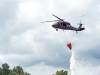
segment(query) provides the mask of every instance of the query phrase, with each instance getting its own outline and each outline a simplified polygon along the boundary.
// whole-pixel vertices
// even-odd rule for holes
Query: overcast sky
[[[32,75],[50,75],[54,74],[57,70],[59,70],[63,69],[68,71],[69,75],[71,74],[70,63],[70,59],[73,51],[74,53],[74,58],[77,63],[77,66],[81,65],[81,68],[79,67],[75,70],[79,72],[79,69],[82,69],[82,73],[87,68],[90,70],[85,74],[91,75],[99,75],[100,67],[100,49],[99,51],[100,43],[100,1],[98,0],[40,0],[0,0],[0,66],[4,63],[8,63],[11,69],[15,66],[21,65],[20,66],[26,71]],[[53,20],[57,19],[50,14],[54,14],[63,19],[66,19],[66,21],[70,22],[72,26],[78,27],[77,23],[82,22],[85,29],[84,31],[78,32],[78,34],[74,31],[65,31],[65,33],[61,30],[56,31],[51,25],[54,23],[40,23],[43,21]],[[65,44],[69,42],[71,42],[73,46],[72,51],[69,50]],[[72,19],[68,19],[75,17],[80,16],[82,15],[86,15],[83,17]],[[76,75],[84,75],[80,73]],[[90,65],[92,66],[90,68],[89,64]],[[90,72],[94,73],[90,74]]]

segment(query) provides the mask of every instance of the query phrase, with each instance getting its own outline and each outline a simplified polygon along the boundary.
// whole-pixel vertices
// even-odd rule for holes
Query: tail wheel
[[[55,30],[58,31],[58,29]]]

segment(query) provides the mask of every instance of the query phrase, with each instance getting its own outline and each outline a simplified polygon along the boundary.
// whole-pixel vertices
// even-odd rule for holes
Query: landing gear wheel
[[[58,31],[58,29],[55,30]]]

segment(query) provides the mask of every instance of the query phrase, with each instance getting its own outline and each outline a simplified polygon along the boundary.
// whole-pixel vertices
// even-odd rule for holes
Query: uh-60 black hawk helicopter
[[[55,22],[52,26],[53,28],[55,28],[57,32],[58,31],[58,29],[62,29],[62,30],[73,30],[76,31],[77,34],[77,31],[82,31],[82,30],[85,30],[85,28],[82,28],[82,23],[81,23],[81,20],[79,24],[79,27],[78,28],[71,26],[71,24],[69,22],[64,21],[64,19],[62,19],[56,16],[57,16],[52,14],[54,17],[58,18],[59,20],[53,20],[53,21],[45,21],[40,23],[44,23],[44,22]],[[56,23],[55,21],[57,21]],[[81,16],[80,16],[81,17]]]

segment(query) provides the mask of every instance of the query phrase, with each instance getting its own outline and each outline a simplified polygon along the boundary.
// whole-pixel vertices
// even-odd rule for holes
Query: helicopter
[[[73,30],[76,31],[77,34],[77,31],[82,31],[82,30],[85,30],[85,28],[82,27],[83,24],[81,23],[81,20],[80,23],[78,23],[79,24],[79,27],[78,28],[71,26],[70,22],[64,21],[65,19],[62,19],[53,14],[52,14],[53,16],[56,17],[58,20],[53,20],[53,21],[45,21],[40,23],[44,23],[44,22],[55,22],[52,26],[53,28],[55,28],[57,32],[58,31],[58,29],[62,29],[64,31],[64,30]],[[55,21],[57,21],[56,23]]]

